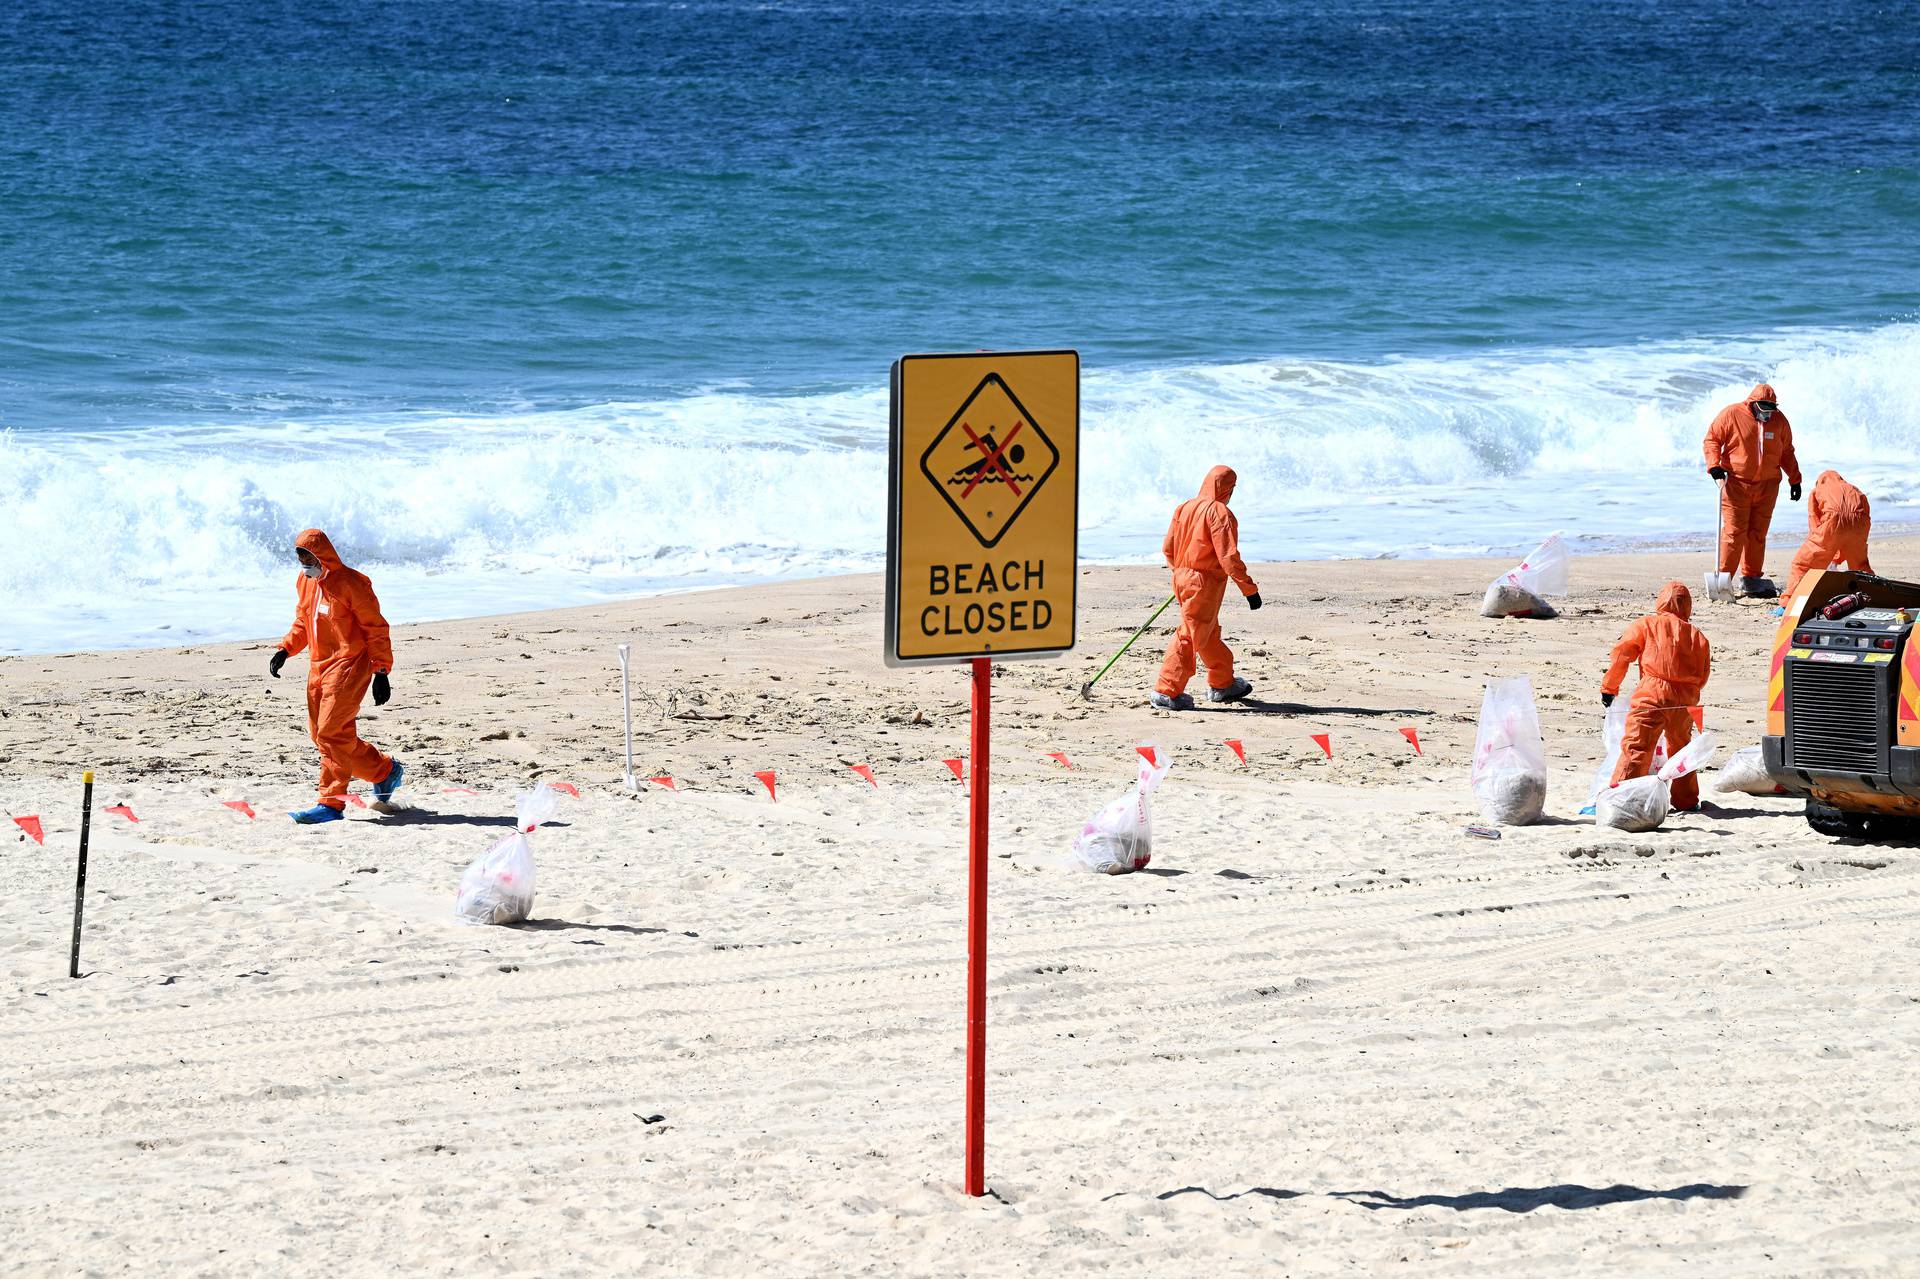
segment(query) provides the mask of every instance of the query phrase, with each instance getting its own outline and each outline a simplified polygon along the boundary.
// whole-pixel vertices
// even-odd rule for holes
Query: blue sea
[[[1920,5],[1825,0],[1571,3],[792,2],[562,0],[9,0],[0,24],[0,652],[172,643],[277,634],[292,603],[291,535],[318,524],[375,580],[395,621],[447,617],[876,567],[883,556],[888,365],[902,352],[1074,346],[1085,363],[1082,551],[1092,560],[1152,560],[1169,511],[1217,460],[1236,466],[1246,551],[1257,559],[1520,552],[1556,528],[1585,549],[1710,535],[1715,514],[1697,448],[1710,414],[1762,377],[1778,386],[1809,476],[1835,465],[1868,489],[1883,523],[1920,512]]]

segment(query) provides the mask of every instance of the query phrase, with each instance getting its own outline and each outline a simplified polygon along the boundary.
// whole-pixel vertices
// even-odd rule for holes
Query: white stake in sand
[[[624,784],[630,790],[637,789],[633,763],[633,738],[631,718],[631,704],[629,674],[629,644],[619,644],[617,648],[622,680],[624,734],[625,742],[625,759]]]

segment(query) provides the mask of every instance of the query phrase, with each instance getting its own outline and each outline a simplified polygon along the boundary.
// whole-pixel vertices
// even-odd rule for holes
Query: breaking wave
[[[240,426],[0,433],[0,614],[9,619],[0,650],[16,652],[275,634],[291,591],[290,539],[308,524],[327,528],[347,558],[372,572],[396,621],[529,609],[640,593],[873,568],[883,559],[887,402],[880,383],[869,389],[785,397],[719,389],[688,397],[481,418],[422,414]],[[1090,370],[1084,374],[1082,549],[1089,559],[1153,558],[1170,504],[1191,494],[1212,462],[1235,466],[1247,550],[1262,559],[1474,553],[1519,546],[1558,526],[1591,542],[1711,531],[1711,492],[1698,480],[1698,442],[1710,414],[1764,377],[1778,388],[1809,476],[1832,464],[1867,482],[1879,513],[1914,500],[1906,463],[1920,451],[1920,324],[1861,331],[1806,330],[1761,337],[1358,362],[1298,361]]]

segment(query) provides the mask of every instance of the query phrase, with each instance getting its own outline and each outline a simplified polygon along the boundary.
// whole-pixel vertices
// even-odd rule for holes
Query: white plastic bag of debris
[[[502,925],[522,922],[530,917],[535,892],[535,867],[528,834],[553,816],[558,806],[558,794],[543,782],[533,792],[520,795],[516,801],[516,829],[471,863],[462,876],[456,906],[456,916],[469,923]]]
[[[1628,697],[1624,693],[1605,709],[1603,725],[1603,749],[1601,762],[1592,779],[1587,804],[1581,811],[1583,815],[1594,815],[1600,792],[1610,787],[1620,757],[1629,707]],[[1656,774],[1667,760],[1666,740],[1664,734],[1656,741],[1653,768]]]
[[[1569,582],[1570,558],[1561,534],[1556,531],[1517,566],[1491,583],[1483,597],[1481,615],[1487,617],[1517,617],[1550,619],[1559,615],[1545,597],[1566,595]]]
[[[1734,752],[1719,769],[1712,789],[1717,793],[1737,793],[1759,796],[1772,796],[1787,793],[1773,779],[1766,769],[1761,745],[1754,745]]]
[[[1673,780],[1698,770],[1711,760],[1717,742],[1711,732],[1700,732],[1655,774],[1625,780],[1600,793],[1597,806],[1596,824],[1630,832],[1650,831],[1659,828],[1670,812],[1670,786]]]
[[[1151,852],[1150,796],[1171,768],[1171,756],[1164,746],[1152,742],[1141,748],[1138,776],[1133,790],[1114,799],[1087,821],[1074,843],[1069,860],[1070,868],[1112,875],[1131,873],[1149,864]]]
[[[1527,825],[1543,816],[1548,778],[1544,750],[1531,683],[1526,676],[1490,681],[1484,695],[1470,777],[1483,819],[1500,825]]]

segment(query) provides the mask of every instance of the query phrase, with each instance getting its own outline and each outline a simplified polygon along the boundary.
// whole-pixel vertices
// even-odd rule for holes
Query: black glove
[[[1610,707],[1618,694],[1602,692],[1600,699],[1603,707]]]
[[[1716,466],[1708,468],[1708,473],[1711,478],[1716,481],[1724,481],[1728,475],[1727,471],[1721,467]]]
[[[277,649],[269,661],[269,674],[277,680],[284,665],[288,659],[289,655],[284,649]]]
[[[1246,597],[1248,608],[1252,611],[1256,611],[1261,608],[1263,602],[1259,593],[1256,592]]]
[[[1802,486],[1798,483],[1794,483],[1790,485],[1790,500],[1798,502],[1801,498],[1802,494]]]
[[[387,672],[376,672],[373,678],[371,687],[373,699],[376,706],[386,705],[391,696],[391,688]]]

